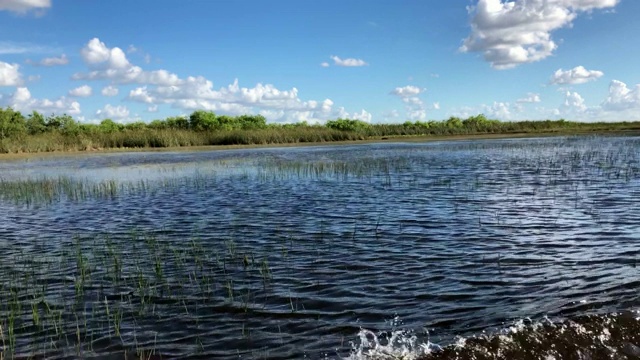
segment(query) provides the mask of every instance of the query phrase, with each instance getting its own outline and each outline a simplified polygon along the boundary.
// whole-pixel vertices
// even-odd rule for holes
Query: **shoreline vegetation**
[[[640,132],[640,121],[628,122],[578,122],[561,120],[550,120],[507,122],[487,118],[481,114],[463,119],[454,117],[441,121],[420,121],[389,124],[371,124],[360,120],[344,119],[331,120],[321,125],[314,125],[304,122],[289,124],[269,124],[262,115],[227,116],[199,110],[183,117],[171,117],[161,120],[120,124],[106,118],[99,124],[90,124],[78,122],[68,115],[52,115],[47,117],[35,111],[26,116],[10,108],[0,108],[0,154],[22,154],[145,149],[143,150],[182,148],[279,145],[388,140],[439,140],[469,138],[504,137]]]

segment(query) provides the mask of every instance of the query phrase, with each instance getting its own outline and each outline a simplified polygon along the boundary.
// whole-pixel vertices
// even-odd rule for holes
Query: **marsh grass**
[[[135,350],[141,356],[153,355],[155,350],[141,345],[155,339],[141,338],[139,334],[158,329],[153,325],[159,314],[166,316],[183,314],[198,321],[199,309],[225,302],[245,313],[250,313],[255,306],[255,292],[267,294],[264,282],[272,275],[266,257],[259,269],[253,266],[253,255],[243,255],[240,262],[235,252],[226,252],[222,260],[226,269],[214,260],[218,255],[210,252],[195,238],[182,245],[171,245],[154,234],[131,231],[127,238],[118,238],[107,235],[93,238],[77,237],[72,240],[73,249],[45,262],[31,261],[28,255],[16,257],[13,263],[0,267],[0,354],[9,360],[16,354],[57,356],[72,348],[77,355],[106,351],[97,347],[92,338],[108,336],[119,341],[126,352]],[[240,290],[236,285],[237,281],[243,282]],[[250,330],[244,329],[245,337]]]
[[[91,151],[103,149],[130,148],[159,148],[205,146],[226,145],[255,145],[328,142],[356,140],[364,140],[367,136],[363,134],[318,127],[294,128],[274,128],[255,130],[240,130],[213,132],[201,132],[175,129],[169,130],[142,129],[108,133],[98,133],[65,135],[57,132],[34,135],[26,135],[19,138],[8,138],[0,139],[0,153],[24,153],[78,151]]]
[[[603,122],[591,123],[563,121],[538,121],[504,122],[487,119],[482,115],[465,119],[451,118],[445,121],[411,122],[400,124],[371,124],[350,120],[339,120],[322,125],[309,125],[305,123],[281,125],[275,124],[257,128],[237,129],[212,129],[205,131],[201,129],[155,127],[143,124],[137,127],[125,127],[121,129],[81,130],[82,126],[72,132],[59,129],[50,129],[43,133],[30,134],[21,131],[13,136],[0,138],[0,153],[26,153],[92,151],[104,149],[159,148],[228,145],[250,145],[316,143],[342,141],[353,141],[394,137],[417,136],[437,137],[450,136],[468,136],[488,134],[567,134],[640,131],[640,122],[625,122],[613,123]]]

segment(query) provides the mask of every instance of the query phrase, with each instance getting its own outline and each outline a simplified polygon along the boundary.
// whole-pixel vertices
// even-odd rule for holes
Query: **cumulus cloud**
[[[402,97],[410,97],[415,96],[421,93],[422,91],[423,90],[415,86],[409,85],[408,86],[402,87],[396,87],[393,91],[392,89],[391,94],[396,95]]]
[[[91,65],[106,64],[111,69],[120,69],[129,67],[130,64],[126,57],[125,53],[120,48],[116,47],[110,49],[102,42],[97,38],[92,38],[81,51],[81,54],[85,62]]]
[[[131,90],[127,98],[132,101],[148,104],[170,104],[174,107],[185,110],[203,109],[213,111],[218,111],[233,114],[244,114],[258,111],[270,120],[290,122],[299,120],[316,121],[322,121],[338,117],[365,119],[371,119],[371,115],[365,112],[353,113],[347,113],[343,108],[333,109],[333,101],[326,99],[321,102],[313,100],[304,101],[299,98],[298,89],[281,90],[270,84],[257,84],[251,88],[240,87],[237,78],[233,83],[219,89],[214,89],[211,81],[203,77],[188,77],[181,80],[179,85],[150,87],[144,86]]]
[[[174,85],[180,82],[178,76],[165,70],[145,71],[140,67],[131,64],[127,58],[123,50],[117,47],[110,48],[97,38],[92,38],[80,52],[85,62],[91,67],[97,69],[86,73],[76,73],[71,77],[75,80],[110,80],[116,83],[150,84],[163,85]]]
[[[69,95],[75,97],[87,97],[92,95],[92,89],[89,85],[84,85],[73,89],[69,91]]]
[[[0,61],[0,86],[19,86],[22,82],[21,75],[19,71],[19,64],[11,64]]]
[[[365,110],[351,114],[340,108],[334,108],[331,99],[321,101],[300,99],[297,88],[282,90],[270,84],[259,83],[250,88],[239,86],[237,78],[231,85],[214,90],[213,82],[201,76],[192,76],[181,78],[166,70],[148,71],[132,64],[121,49],[116,47],[110,48],[96,37],[89,41],[80,53],[90,69],[90,72],[73,74],[72,78],[78,80],[108,80],[115,84],[138,84],[139,86],[129,91],[127,100],[147,104],[149,109],[157,110],[157,105],[168,104],[175,108],[189,111],[201,109],[231,114],[265,113],[268,120],[277,121],[292,121],[303,120],[319,122],[340,116],[371,121],[371,115]],[[101,116],[105,116],[109,109],[101,109]],[[102,93],[108,92],[105,87]]]
[[[541,100],[539,94],[535,93],[528,93],[526,97],[521,98],[517,100],[517,103],[537,103],[541,102]]]
[[[610,84],[607,98],[601,105],[604,110],[611,111],[621,111],[631,109],[640,109],[640,84],[636,84],[633,88],[629,88],[623,81],[613,80]]]
[[[603,71],[593,70],[588,70],[582,66],[578,66],[574,68],[566,71],[562,69],[557,70],[551,78],[550,83],[553,84],[563,85],[566,84],[581,84],[596,80],[604,75]]]
[[[32,10],[44,10],[51,7],[51,0],[0,0],[0,11],[5,10],[18,13],[25,13]]]
[[[31,65],[36,66],[43,66],[47,67],[58,66],[67,65],[69,62],[69,60],[65,54],[63,54],[59,57],[53,57],[43,58],[42,60],[38,61],[27,60],[26,62]]]
[[[405,105],[405,109],[407,113],[407,118],[410,120],[422,120],[426,119],[426,110],[424,102],[419,97],[420,94],[424,92],[424,89],[411,85],[409,85],[402,87],[397,87],[389,93],[392,95],[398,96],[402,100]]]
[[[512,112],[510,104],[507,102],[495,102],[491,105],[482,105],[483,109],[489,118],[503,120],[510,120],[512,116]]]
[[[363,109],[359,112],[354,113],[350,114],[347,112],[342,108],[340,109],[344,112],[342,118],[347,118],[364,121],[367,122],[371,122],[372,118],[372,114]]]
[[[95,70],[88,73],[77,73],[72,76],[72,79],[77,80],[111,80],[116,83],[123,84],[142,84],[165,85],[177,85],[180,81],[177,75],[170,73],[165,70],[146,71],[137,66],[132,66],[128,68],[118,69]]]
[[[101,94],[104,96],[112,97],[118,95],[119,91],[119,90],[117,87],[110,85],[105,87],[101,90]]]
[[[350,67],[359,67],[369,65],[364,61],[365,60],[352,58],[342,59],[339,57],[334,55],[334,56],[329,57],[335,62],[333,63],[337,66]]]
[[[297,88],[286,90],[281,90],[270,84],[259,83],[250,88],[240,86],[237,79],[233,83],[219,89],[214,89],[211,81],[202,77],[186,77],[180,85],[168,86],[158,86],[154,88],[142,87],[132,90],[129,95],[130,100],[146,103],[163,103],[170,104],[174,107],[186,110],[204,109],[214,111],[219,111],[232,114],[245,114],[257,111],[265,116],[268,120],[286,122],[306,121],[319,122],[338,117],[358,119],[367,121],[371,120],[371,115],[365,112],[349,113],[340,107],[336,109],[330,98],[322,101],[300,99]]]
[[[325,68],[330,66],[331,65],[327,62],[323,62],[319,65],[322,67],[326,67]]]
[[[154,98],[148,93],[146,85],[145,87],[141,87],[131,90],[128,96],[128,99],[139,102],[145,103],[152,104],[155,102],[155,98]]]
[[[438,102],[434,102],[432,105],[433,109],[436,110],[440,110],[440,103]]]
[[[125,106],[114,106],[110,104],[106,104],[103,108],[96,111],[96,116],[103,119],[122,120],[129,118],[130,113],[129,109]]]
[[[574,115],[582,113],[587,109],[587,105],[586,107],[584,99],[580,94],[576,92],[567,91],[565,94],[565,99],[559,110],[561,115]]]
[[[539,61],[551,55],[557,46],[551,35],[553,31],[570,26],[575,18],[582,12],[615,7],[621,0],[516,0],[512,1],[494,0],[479,0],[477,6],[468,8],[472,15],[471,24],[471,33],[464,41],[460,48],[461,52],[480,52],[489,63],[496,69],[505,69],[514,67],[521,64]]]
[[[62,97],[56,100],[42,99],[34,99],[27,87],[18,87],[14,93],[10,97],[1,99],[0,104],[11,107],[16,110],[27,113],[33,111],[37,111],[43,113],[65,113],[71,115],[77,115],[81,113],[80,104],[76,101]]]

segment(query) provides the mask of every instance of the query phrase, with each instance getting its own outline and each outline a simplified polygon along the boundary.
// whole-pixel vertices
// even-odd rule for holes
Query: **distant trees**
[[[10,108],[5,109],[0,109],[0,139],[22,135],[26,132],[26,125],[25,120],[21,113]]]
[[[326,122],[325,126],[332,129],[344,131],[361,131],[367,129],[371,126],[369,123],[360,120],[348,119],[339,119],[335,120],[331,120]]]
[[[148,144],[178,144],[188,138],[198,141],[212,141],[228,143],[237,143],[241,138],[243,143],[294,142],[303,138],[307,141],[322,141],[320,139],[360,139],[379,136],[477,134],[493,133],[549,132],[603,129],[640,129],[640,123],[584,123],[561,120],[505,122],[487,118],[483,113],[465,118],[452,116],[442,121],[407,121],[403,123],[383,124],[372,124],[361,120],[340,118],[328,121],[324,124],[311,125],[305,121],[287,124],[269,123],[263,115],[242,115],[238,116],[218,115],[211,111],[197,110],[186,116],[176,116],[154,120],[148,123],[140,122],[121,124],[111,119],[105,119],[98,123],[80,123],[67,114],[46,116],[36,111],[26,116],[11,108],[0,108],[0,152],[9,142],[16,144],[30,136],[36,137],[53,134],[64,139],[64,143],[90,143],[96,139],[120,146],[133,143]],[[16,139],[19,141],[7,141],[3,139]]]
[[[218,122],[214,113],[209,111],[197,110],[192,113],[189,117],[189,127],[193,130],[197,131],[201,131],[212,130],[217,126]]]
[[[47,125],[45,119],[43,115],[35,111],[33,111],[27,118],[25,122],[26,128],[29,135],[34,135],[42,133],[47,130]]]
[[[105,119],[98,125],[98,130],[105,133],[113,133],[121,130],[121,129],[125,127],[121,125],[114,122],[113,120],[109,119]]]

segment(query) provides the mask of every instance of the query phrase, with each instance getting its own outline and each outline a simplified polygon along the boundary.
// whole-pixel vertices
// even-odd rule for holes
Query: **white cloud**
[[[21,75],[19,71],[19,64],[11,64],[0,61],[0,86],[19,86],[22,82]]]
[[[170,104],[174,107],[186,110],[204,109],[214,111],[219,111],[232,114],[243,114],[256,112],[263,113],[267,120],[285,122],[295,122],[304,120],[312,122],[320,122],[338,117],[359,119],[369,121],[372,116],[365,111],[358,113],[348,113],[342,108],[334,109],[334,103],[329,98],[322,101],[309,100],[305,101],[299,98],[298,89],[281,90],[270,84],[257,84],[251,88],[240,87],[237,78],[232,84],[214,91],[212,82],[202,77],[189,77],[181,81],[181,85],[167,86],[158,86],[152,89],[143,87],[133,90],[130,94],[129,99],[140,102],[149,103],[165,103]]]
[[[335,62],[333,63],[337,66],[350,67],[359,67],[368,65],[364,60],[360,59],[351,58],[343,59],[337,56],[331,56],[330,58]]]
[[[467,118],[476,115],[482,111],[480,111],[473,107],[467,106],[461,106],[463,107],[453,109],[449,116],[453,116],[461,118]]]
[[[59,57],[51,57],[45,58],[37,62],[29,60],[25,61],[29,64],[35,66],[43,66],[48,67],[65,65],[69,63],[69,60],[65,54],[63,54]]]
[[[412,109],[407,112],[407,116],[409,120],[425,120],[427,115],[425,109]]]
[[[483,109],[486,113],[489,118],[503,120],[507,120],[511,119],[512,114],[511,113],[510,104],[506,102],[494,102],[491,106],[483,105]]]
[[[574,115],[579,113],[583,113],[587,108],[584,100],[581,95],[576,92],[567,91],[565,94],[565,99],[559,110],[560,110],[560,114],[567,115]]]
[[[640,109],[640,84],[636,84],[631,90],[623,81],[613,80],[610,85],[607,98],[601,105],[604,110],[611,111],[621,111],[631,109]]]
[[[434,110],[440,110],[440,103],[438,102],[434,102],[432,105]]]
[[[96,115],[100,118],[106,119],[108,118],[114,120],[121,120],[129,118],[130,113],[129,109],[125,106],[112,106],[111,104],[107,104],[101,109],[97,110]]]
[[[52,113],[65,113],[71,115],[76,115],[81,114],[80,105],[77,101],[63,97],[56,100],[42,99],[33,99],[30,92],[27,87],[18,87],[14,93],[4,101],[2,101],[3,105],[12,107],[16,110],[26,113],[33,111],[37,111],[45,114]]]
[[[420,94],[424,92],[424,89],[411,85],[408,85],[403,87],[397,87],[389,93],[398,97],[405,103],[405,109],[407,113],[407,118],[410,120],[422,120],[426,119],[426,109],[423,101],[419,97]]]
[[[0,11],[6,10],[19,13],[23,13],[27,12],[31,10],[42,10],[51,7],[51,0],[0,0]]]
[[[75,80],[111,80],[116,83],[129,83],[144,84],[167,85],[177,85],[180,81],[177,75],[168,72],[164,70],[144,71],[141,67],[132,65],[126,57],[125,53],[119,47],[109,48],[102,42],[97,37],[89,41],[81,51],[82,57],[89,66],[98,69],[85,73],[76,73],[71,77]]]
[[[614,8],[621,0],[516,0],[512,1],[492,0],[479,0],[477,6],[468,8],[473,15],[471,22],[471,34],[464,41],[460,48],[461,52],[481,52],[486,60],[496,69],[504,69],[511,68],[524,63],[529,63],[541,60],[551,55],[558,45],[552,40],[551,33],[558,29],[570,26],[580,12],[586,12],[596,9]]]
[[[152,112],[157,112],[158,110],[158,106],[156,105],[152,105],[147,108],[147,112],[154,113]]]
[[[119,91],[119,90],[117,87],[110,85],[105,87],[101,90],[101,94],[104,96],[112,97],[118,95]]]
[[[75,97],[87,97],[92,95],[92,88],[87,85],[83,85],[81,86],[73,89],[69,91],[69,95]]]
[[[406,97],[415,96],[421,93],[422,91],[423,90],[415,86],[409,85],[408,86],[402,87],[397,87],[390,93],[401,97]]]
[[[134,53],[138,51],[138,50],[134,45],[130,44],[127,49],[127,53]]]
[[[178,85],[160,86],[150,89],[146,86],[140,87],[131,91],[128,98],[135,101],[147,103],[169,103],[181,105],[188,108],[196,107],[198,103],[208,107],[230,107],[222,104],[235,104],[247,107],[256,106],[262,108],[301,110],[312,110],[319,104],[315,101],[304,102],[298,98],[298,90],[294,88],[287,90],[280,90],[269,84],[264,85],[259,82],[254,88],[240,88],[237,78],[232,84],[215,91],[212,82],[203,77],[188,77],[180,81]],[[214,102],[219,104],[214,106]]]
[[[566,71],[562,69],[557,70],[551,78],[550,83],[553,84],[581,84],[596,80],[604,75],[603,71],[593,70],[587,70],[582,66],[578,66],[574,68]]]
[[[360,112],[351,114],[352,115],[347,114],[346,117],[352,119],[359,120],[367,122],[371,122],[372,118],[372,114],[363,109]]]
[[[145,87],[141,87],[131,90],[129,94],[128,99],[135,101],[144,103],[153,104],[156,100],[148,93],[146,85]]]
[[[270,84],[257,83],[253,88],[240,87],[236,78],[234,83],[216,90],[211,81],[201,76],[181,78],[166,70],[147,71],[130,63],[123,51],[116,47],[110,48],[98,39],[94,38],[88,42],[81,52],[84,60],[91,69],[86,73],[75,73],[72,78],[78,80],[109,80],[115,84],[137,84],[142,85],[128,92],[127,100],[148,104],[149,108],[161,104],[169,104],[175,108],[188,111],[202,109],[231,114],[244,114],[268,111],[271,120],[289,121],[300,118],[310,121],[322,121],[342,115],[352,118],[357,118],[370,121],[372,115],[365,111],[344,114],[338,109],[333,109],[333,102],[328,99],[321,101],[299,99],[298,89],[281,90]],[[101,109],[103,117],[109,109]]]
[[[517,100],[517,103],[537,103],[541,102],[541,100],[539,94],[535,93],[528,93],[526,97],[521,98]]]
[[[125,54],[120,48],[116,47],[110,49],[106,47],[106,45],[97,38],[92,38],[81,51],[81,54],[85,62],[91,65],[97,65],[106,64],[109,69],[120,69],[127,68],[131,65],[126,58]]]
[[[141,68],[137,66],[132,66],[125,69],[116,69],[98,70],[87,73],[76,73],[71,77],[75,80],[111,80],[117,83],[124,84],[130,83],[139,84],[166,85],[175,85],[179,84],[180,80],[177,75],[170,73],[165,70],[145,71]]]
[[[322,67],[326,67],[325,68],[330,66],[331,65],[327,62],[323,62],[319,65]]]

